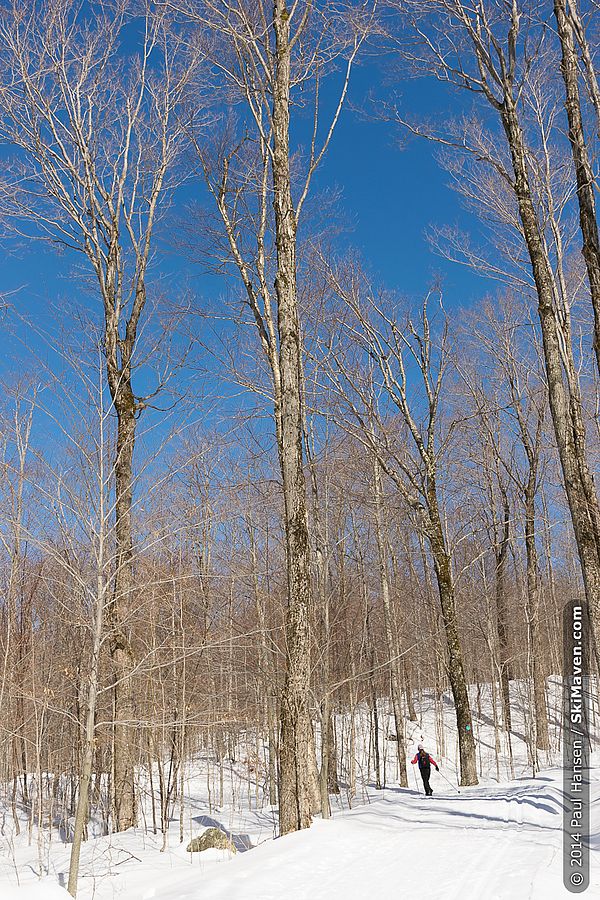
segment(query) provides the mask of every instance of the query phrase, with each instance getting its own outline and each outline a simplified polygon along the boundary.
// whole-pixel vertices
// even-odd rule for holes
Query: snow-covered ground
[[[332,800],[333,814],[329,822],[317,818],[311,828],[273,841],[277,811],[270,806],[256,807],[254,793],[243,794],[243,770],[230,769],[226,784],[226,804],[215,809],[213,785],[209,804],[208,776],[200,759],[187,780],[185,841],[179,844],[179,822],[172,822],[168,845],[162,852],[163,838],[140,829],[89,840],[83,847],[79,893],[80,900],[252,900],[377,900],[381,898],[415,898],[455,900],[548,900],[570,896],[562,885],[562,774],[559,754],[534,778],[530,777],[517,716],[513,741],[515,780],[505,780],[508,764],[504,759],[499,782],[495,762],[495,733],[487,718],[474,724],[483,774],[480,786],[458,790],[434,771],[432,775],[433,798],[425,798],[411,769],[409,789],[400,789],[394,781],[380,791],[365,780],[349,808],[347,792]],[[0,806],[0,900],[65,900],[70,845],[33,833],[31,843],[25,827],[18,838],[11,833],[12,815]],[[600,898],[600,752],[592,755],[591,884],[586,896]],[[187,840],[215,824],[230,832],[239,853],[212,850],[197,854],[186,854]],[[425,702],[420,724],[406,722],[410,753],[421,738],[435,756],[433,707]],[[438,755],[444,775],[456,785],[454,760]],[[446,720],[446,747],[454,747],[450,708]],[[393,771],[394,743],[386,742],[388,776]]]

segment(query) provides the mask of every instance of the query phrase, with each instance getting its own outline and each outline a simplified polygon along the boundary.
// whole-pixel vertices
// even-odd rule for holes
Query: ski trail
[[[561,799],[558,787],[531,783],[510,789],[472,788],[450,796],[437,795],[427,800],[411,791],[390,788],[367,805],[336,814],[328,824],[317,820],[309,831],[296,833],[272,844],[261,847],[217,873],[208,873],[203,882],[202,900],[278,900],[282,895],[295,900],[369,900],[390,895],[390,885],[394,885],[393,897],[404,898],[416,894],[432,900],[547,900],[569,896],[562,887],[561,858]]]
[[[415,810],[415,801],[400,793],[396,794],[394,816],[403,823],[413,818],[412,837],[416,836],[418,846],[414,852],[402,854],[409,859],[408,873],[410,882],[421,868],[419,886],[430,900],[510,900],[561,896],[562,886],[555,866],[550,889],[539,890],[539,873],[548,870],[555,860],[561,843],[561,805],[559,793],[535,786],[519,786],[514,790],[465,789],[461,795],[438,795],[426,801],[421,796]],[[422,854],[423,837],[419,838],[425,831],[428,854]],[[369,816],[358,811],[357,818]],[[448,843],[451,834],[456,838]],[[456,840],[457,828],[461,836]]]
[[[512,783],[462,788],[460,795],[433,774],[433,798],[394,785],[380,791],[370,790],[351,810],[338,805],[329,821],[316,818],[311,828],[271,841],[271,815],[255,812],[261,828],[253,833],[254,849],[232,857],[219,850],[190,856],[176,840],[161,854],[162,837],[131,832],[89,840],[83,850],[79,900],[307,900],[406,900],[413,897],[440,900],[567,900],[571,896],[562,885],[562,770],[549,768],[537,779],[524,778]],[[586,896],[600,899],[600,841],[596,810],[600,810],[600,781],[592,769],[591,807],[591,884]],[[64,882],[68,868],[68,846],[60,844],[53,849],[49,880]],[[37,849],[33,846],[21,854],[21,871],[35,871]],[[0,898],[6,893],[0,874]]]

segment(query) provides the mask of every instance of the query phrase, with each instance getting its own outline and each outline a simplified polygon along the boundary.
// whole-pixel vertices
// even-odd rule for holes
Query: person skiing
[[[432,796],[433,792],[429,782],[431,771],[431,765],[434,765],[435,769],[439,772],[439,767],[437,763],[430,754],[425,751],[423,744],[419,743],[415,757],[411,760],[411,764],[418,764],[424,787],[426,796]]]

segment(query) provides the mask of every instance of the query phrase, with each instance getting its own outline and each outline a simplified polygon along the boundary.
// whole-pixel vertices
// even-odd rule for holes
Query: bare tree
[[[283,490],[289,606],[287,616],[287,664],[281,706],[279,818],[281,834],[309,826],[313,809],[321,806],[311,765],[314,753],[308,702],[310,682],[309,613],[311,599],[309,539],[303,441],[303,355],[298,283],[298,231],[313,178],[329,146],[345,100],[353,63],[370,30],[375,2],[364,4],[281,0],[270,3],[265,0],[203,0],[183,7],[211,43],[211,58],[225,84],[226,100],[243,105],[238,128],[230,121],[212,148],[194,138],[204,178],[221,220],[221,235],[215,232],[211,258],[227,269],[236,267],[268,367]],[[294,93],[302,97],[302,106],[312,104],[312,125],[308,156],[296,171],[297,154],[291,143],[290,128]],[[323,128],[320,96],[322,76],[339,65],[343,66],[338,101],[329,120]]]
[[[90,791],[96,745],[96,718],[100,679],[101,653],[105,636],[104,620],[108,599],[112,562],[111,558],[110,521],[111,506],[109,494],[110,471],[106,473],[107,447],[110,432],[109,411],[103,408],[103,387],[101,377],[102,367],[99,359],[99,381],[97,393],[97,445],[90,458],[97,462],[96,481],[96,495],[92,502],[97,514],[96,521],[90,516],[90,542],[94,549],[95,577],[90,579],[91,584],[88,588],[91,595],[91,651],[86,680],[87,689],[82,758],[79,776],[78,799],[74,825],[68,880],[68,891],[75,898],[77,891],[81,846],[87,827]]]
[[[600,243],[596,213],[595,192],[596,184],[586,137],[579,84],[579,69],[576,33],[578,27],[584,55],[587,44],[575,3],[564,0],[554,0],[554,13],[562,52],[561,71],[565,88],[565,104],[569,128],[568,134],[572,152],[576,177],[580,227],[583,240],[582,251],[586,267],[594,318],[594,338],[593,342],[598,370],[600,373]]]
[[[135,5],[124,2],[112,7],[96,4],[89,13],[70,0],[35,6],[16,0],[7,8],[0,24],[2,71],[0,135],[16,152],[4,196],[16,231],[50,241],[81,256],[88,265],[103,312],[106,376],[117,421],[114,476],[117,553],[111,599],[104,612],[111,636],[110,651],[114,669],[115,714],[114,799],[117,829],[129,828],[136,819],[131,741],[135,704],[130,677],[134,662],[130,639],[122,623],[127,617],[133,583],[132,485],[136,422],[151,399],[137,395],[134,387],[135,355],[147,297],[147,278],[156,220],[170,184],[168,178],[181,150],[181,128],[176,116],[193,69],[170,36],[164,14],[153,16],[150,6],[142,7],[137,20],[143,37],[123,67],[119,39],[135,12]]]
[[[546,218],[544,186],[538,191],[536,156],[528,142],[524,110],[536,65],[548,65],[548,55],[542,52],[547,30],[518,0],[502,7],[491,0],[480,0],[470,5],[458,0],[435,0],[427,5],[426,13],[418,0],[395,4],[403,13],[402,28],[411,32],[411,41],[404,44],[404,53],[420,71],[430,73],[478,97],[487,116],[492,113],[503,139],[503,152],[498,153],[493,139],[479,126],[475,143],[465,131],[460,141],[446,135],[445,142],[456,148],[459,144],[486,168],[499,176],[512,201],[532,273],[540,325],[551,415],[583,576],[586,596],[591,609],[596,648],[600,647],[600,510],[589,462],[581,390],[573,347],[568,299],[564,282],[557,278],[553,269],[548,232],[552,226],[552,217]]]
[[[519,318],[515,297],[504,297],[498,312],[487,306],[481,315],[481,322],[472,322],[473,329],[472,336],[494,366],[490,377],[495,381],[494,369],[499,380],[500,397],[497,404],[507,418],[505,424],[513,434],[522,451],[499,452],[498,458],[507,478],[513,482],[522,500],[526,562],[526,615],[528,638],[528,669],[532,685],[535,716],[535,744],[539,750],[549,750],[549,742],[544,665],[540,633],[541,583],[538,558],[539,524],[540,518],[536,508],[544,463],[544,422],[547,412],[544,384],[536,362],[537,348],[532,338],[533,327]],[[479,402],[483,402],[483,395],[479,390]]]
[[[500,675],[502,692],[503,726],[506,731],[511,731],[510,680],[512,676],[511,655],[508,638],[509,613],[507,599],[507,564],[509,556],[511,524],[511,506],[508,485],[508,478],[502,466],[501,434],[502,428],[498,418],[494,394],[489,399],[492,410],[487,409],[482,403],[479,407],[478,412],[483,426],[479,451],[483,450],[483,469],[485,477],[489,510],[492,519],[491,529],[494,559],[496,620],[498,640]]]
[[[328,369],[345,412],[345,426],[374,455],[382,469],[390,478],[414,516],[419,530],[426,536],[435,569],[448,656],[448,674],[455,704],[460,750],[461,783],[477,784],[475,747],[458,622],[452,564],[440,501],[439,477],[442,457],[448,446],[449,433],[440,433],[444,380],[449,362],[448,327],[445,318],[438,346],[431,332],[427,296],[417,325],[411,318],[401,328],[389,299],[375,297],[362,277],[350,268],[349,273],[331,271],[332,287],[344,305],[336,335],[327,337],[325,345]],[[410,399],[414,389],[409,381],[407,358],[420,384],[420,400]]]
[[[35,405],[35,389],[26,384],[18,384],[10,390],[6,386],[4,393],[8,408],[2,417],[2,452],[3,486],[8,501],[3,509],[3,519],[7,526],[0,536],[0,543],[8,561],[7,573],[3,581],[4,604],[2,638],[2,671],[0,685],[0,708],[10,709],[10,714],[4,718],[8,726],[0,739],[7,757],[12,756],[17,762],[14,779],[16,789],[17,771],[22,779],[22,793],[26,802],[28,797],[28,752],[25,731],[25,715],[21,695],[12,696],[11,683],[24,679],[23,665],[25,617],[16,612],[24,600],[23,578],[27,553],[26,511],[31,432]],[[20,827],[13,802],[13,813],[16,829]]]
[[[376,456],[373,460],[373,490],[375,531],[377,544],[383,614],[387,650],[390,661],[391,698],[396,732],[399,778],[400,786],[408,787],[405,739],[404,719],[401,696],[401,660],[397,637],[396,619],[390,593],[389,560],[389,546],[384,522],[382,477],[381,464]]]

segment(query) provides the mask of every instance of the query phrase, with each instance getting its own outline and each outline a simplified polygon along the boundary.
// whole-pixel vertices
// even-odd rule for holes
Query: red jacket
[[[428,762],[432,765],[437,768],[439,766],[438,765],[434,759],[430,754],[427,754],[428,758]],[[419,760],[419,752],[418,750],[415,756],[411,761],[411,764],[416,764]]]

